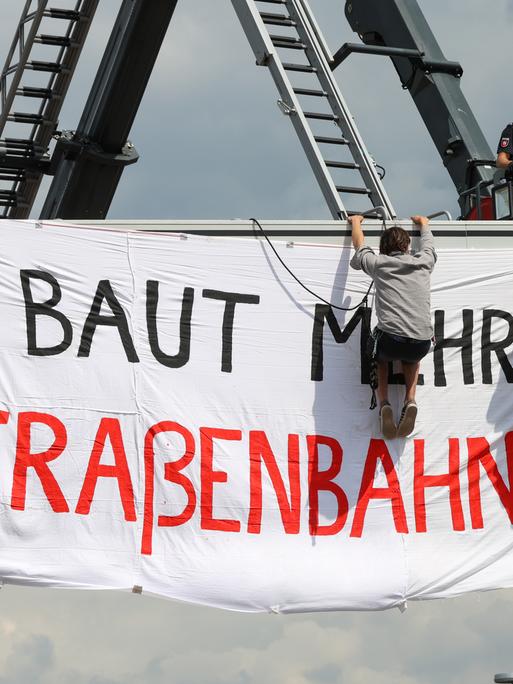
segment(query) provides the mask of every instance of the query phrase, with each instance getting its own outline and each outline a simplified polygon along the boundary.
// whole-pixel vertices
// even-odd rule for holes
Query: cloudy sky
[[[374,614],[341,613],[297,616],[240,615],[133,595],[4,587],[0,593],[0,684],[127,684],[143,682],[150,684],[324,684],[430,684],[484,684],[493,680],[493,672],[513,670],[510,627],[513,611],[513,591],[496,592],[441,602],[415,603],[402,615],[397,611]],[[275,90],[267,70],[258,68],[228,0],[181,0],[131,136],[142,157],[137,165],[126,170],[110,214],[111,218],[227,218],[255,216],[279,219],[328,218],[326,208],[289,122],[277,111]],[[457,214],[455,191],[407,93],[403,92],[389,61],[357,55],[340,69],[339,81],[370,151],[387,169],[386,186],[400,216],[446,208]],[[510,87],[512,0],[421,0],[421,5],[448,58],[461,61],[465,70],[462,86],[492,148],[513,110]],[[120,2],[103,0],[61,119],[62,128],[75,127]],[[314,0],[312,4],[333,51],[343,42],[357,40],[346,24],[342,0]],[[24,0],[1,0],[0,45],[5,55]]]

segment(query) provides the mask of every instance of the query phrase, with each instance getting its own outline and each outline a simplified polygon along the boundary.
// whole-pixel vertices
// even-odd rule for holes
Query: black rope
[[[376,169],[378,169],[378,175],[381,181],[382,180],[384,179],[386,175],[386,171],[385,167],[379,164],[375,164]]]
[[[332,308],[344,311],[352,311],[364,306],[368,306],[368,300],[373,284],[372,280],[366,293],[361,301],[356,305],[352,307],[343,307],[334,304],[325,299],[306,286],[293,272],[284,261],[279,254],[258,220],[254,218],[248,219],[256,224],[279,261],[286,270],[303,289],[319,300],[327,304]],[[369,356],[370,366],[370,374],[371,402],[369,408],[371,410],[375,409],[377,405],[376,391],[378,387],[377,361],[376,357],[377,343],[377,338],[374,338],[370,328],[370,319],[366,325],[365,315],[362,320],[362,326],[366,326],[366,337],[373,340],[373,348],[372,352]],[[384,216],[382,216],[382,230],[386,229],[386,222]]]
[[[372,280],[367,291],[363,298],[357,305],[350,307],[343,307],[335,304],[325,299],[306,286],[293,272],[286,264],[277,251],[258,220],[254,218],[250,218],[249,220],[256,224],[279,261],[286,270],[300,286],[313,296],[333,308],[338,310],[347,311],[354,311],[363,305],[367,305],[369,295],[373,286],[373,282]],[[385,227],[385,222],[383,218],[383,227]]]

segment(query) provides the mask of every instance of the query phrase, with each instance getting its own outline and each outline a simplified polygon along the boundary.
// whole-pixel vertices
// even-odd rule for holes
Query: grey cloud
[[[47,636],[43,635],[30,635],[20,641],[14,643],[10,652],[6,659],[3,674],[0,678],[1,684],[24,684],[28,682],[38,681],[46,676],[53,668],[55,664],[53,644]]]
[[[330,683],[337,680],[341,674],[341,670],[338,666],[331,664],[323,665],[319,667],[314,668],[308,672],[305,673],[308,681],[315,682],[320,682],[321,684],[325,682]]]
[[[431,684],[434,680],[448,684],[485,684],[494,672],[509,669],[510,644],[502,625],[511,613],[513,602],[512,592],[473,595],[458,600],[414,603],[404,616],[397,611],[373,614],[340,613],[297,616],[242,615],[126,595],[94,592],[83,599],[84,594],[77,592],[50,592],[8,588],[3,597],[3,615],[10,618],[17,615],[17,631],[0,643],[0,662],[19,662],[20,644],[36,643],[30,635],[35,616],[42,613],[38,647],[20,649],[35,667],[26,671],[28,678],[37,669],[40,684],[168,684],[259,684],[264,681],[274,684],[315,684],[324,682],[360,684]],[[23,682],[22,672],[10,668],[8,681]],[[28,606],[22,600],[28,594],[34,598]]]

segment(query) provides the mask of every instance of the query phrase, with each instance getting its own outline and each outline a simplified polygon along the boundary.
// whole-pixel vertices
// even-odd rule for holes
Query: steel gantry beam
[[[82,218],[101,219],[105,218],[125,166],[138,160],[137,153],[127,140],[150,76],[175,9],[178,0],[124,0],[118,15],[94,83],[76,131],[65,133],[58,140],[52,162],[55,175],[41,213],[41,219],[60,218],[65,219]]]

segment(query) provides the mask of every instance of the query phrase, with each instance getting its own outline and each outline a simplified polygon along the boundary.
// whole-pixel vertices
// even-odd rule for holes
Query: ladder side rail
[[[276,50],[263,23],[258,9],[252,0],[232,0],[232,4],[241,24],[247,39],[255,54],[257,66],[266,66],[268,57],[271,54]]]
[[[384,206],[388,219],[396,218],[396,213],[378,174],[374,163],[367,149],[341,92],[328,62],[318,58],[324,51],[316,36],[320,31],[319,26],[315,29],[311,23],[312,12],[308,5],[307,0],[289,0],[292,17],[296,19],[300,36],[307,46],[312,45],[314,49],[307,48],[307,54],[310,61],[318,70],[317,74],[322,86],[328,94],[328,99],[333,110],[342,126],[343,135],[351,140],[350,150],[356,163],[360,166],[360,173],[366,185],[371,191],[371,201],[374,206]],[[306,33],[301,37],[302,28]]]
[[[17,44],[20,43],[21,49],[21,30],[26,19],[26,14],[21,17],[18,27],[18,31],[11,48],[9,65],[7,65],[2,74],[0,87],[2,88],[2,109],[0,112],[0,137],[4,129],[22,77],[32,48],[46,8],[48,0],[38,0],[38,6],[31,21],[32,23],[27,36],[25,36],[23,46],[20,52],[19,60],[13,73],[7,91],[7,73],[9,70],[10,61],[13,59]],[[24,9],[25,12],[30,6],[28,2]]]
[[[326,41],[314,14],[309,5],[307,0],[297,0],[298,9],[300,9],[304,15],[308,16],[310,24],[319,45],[328,63],[333,62],[333,55]]]
[[[39,108],[38,114],[47,120],[57,122],[58,112],[55,116],[51,110],[51,106],[58,98],[59,94],[56,87],[57,79],[65,83],[69,86],[72,76],[72,71],[69,75],[69,68],[64,62],[66,55],[74,51],[71,46],[62,46],[59,50],[55,62],[63,67],[63,71],[51,74],[47,83],[46,88],[52,91],[53,95],[48,101],[43,100]],[[63,37],[71,40],[72,34],[77,26],[83,23],[82,20],[78,22],[70,21]],[[30,137],[33,142],[38,135],[48,131],[48,127],[35,125],[34,124]],[[79,12],[82,0],[76,0],[74,11]],[[62,106],[62,101],[57,109],[59,113]],[[45,148],[52,137],[47,135],[48,141]]]
[[[70,21],[64,37],[70,40],[71,45],[61,47],[55,60],[57,64],[61,65],[62,70],[56,73],[52,73],[46,86],[53,94],[50,99],[42,101],[38,113],[46,120],[58,123],[58,117],[62,108],[64,100],[70,85],[96,11],[100,0],[76,0],[74,11],[80,13],[81,17],[79,21]],[[47,148],[54,132],[50,127],[34,124],[30,139],[43,148]]]
[[[1,108],[4,109],[4,105],[6,98],[6,79],[8,73],[12,72],[12,63],[16,50],[23,50],[24,42],[24,24],[28,15],[33,0],[27,0],[22,11],[21,17],[18,23],[18,27],[7,55],[0,77]]]
[[[283,67],[276,49],[272,43],[254,0],[232,0],[232,4],[239,19],[248,40],[255,54],[258,66],[268,66],[281,98],[290,109],[290,118],[331,213],[334,219],[338,220],[347,216],[347,212],[325,163],[306,118],[303,113],[302,108]]]
[[[281,98],[286,104],[290,104],[292,110],[289,115],[311,167],[332,215],[335,220],[347,218],[347,212],[331,175],[328,170],[324,159],[321,153],[299,102],[287,77],[280,60],[276,58],[276,54],[271,54],[269,60],[269,68],[274,81],[280,93]]]

